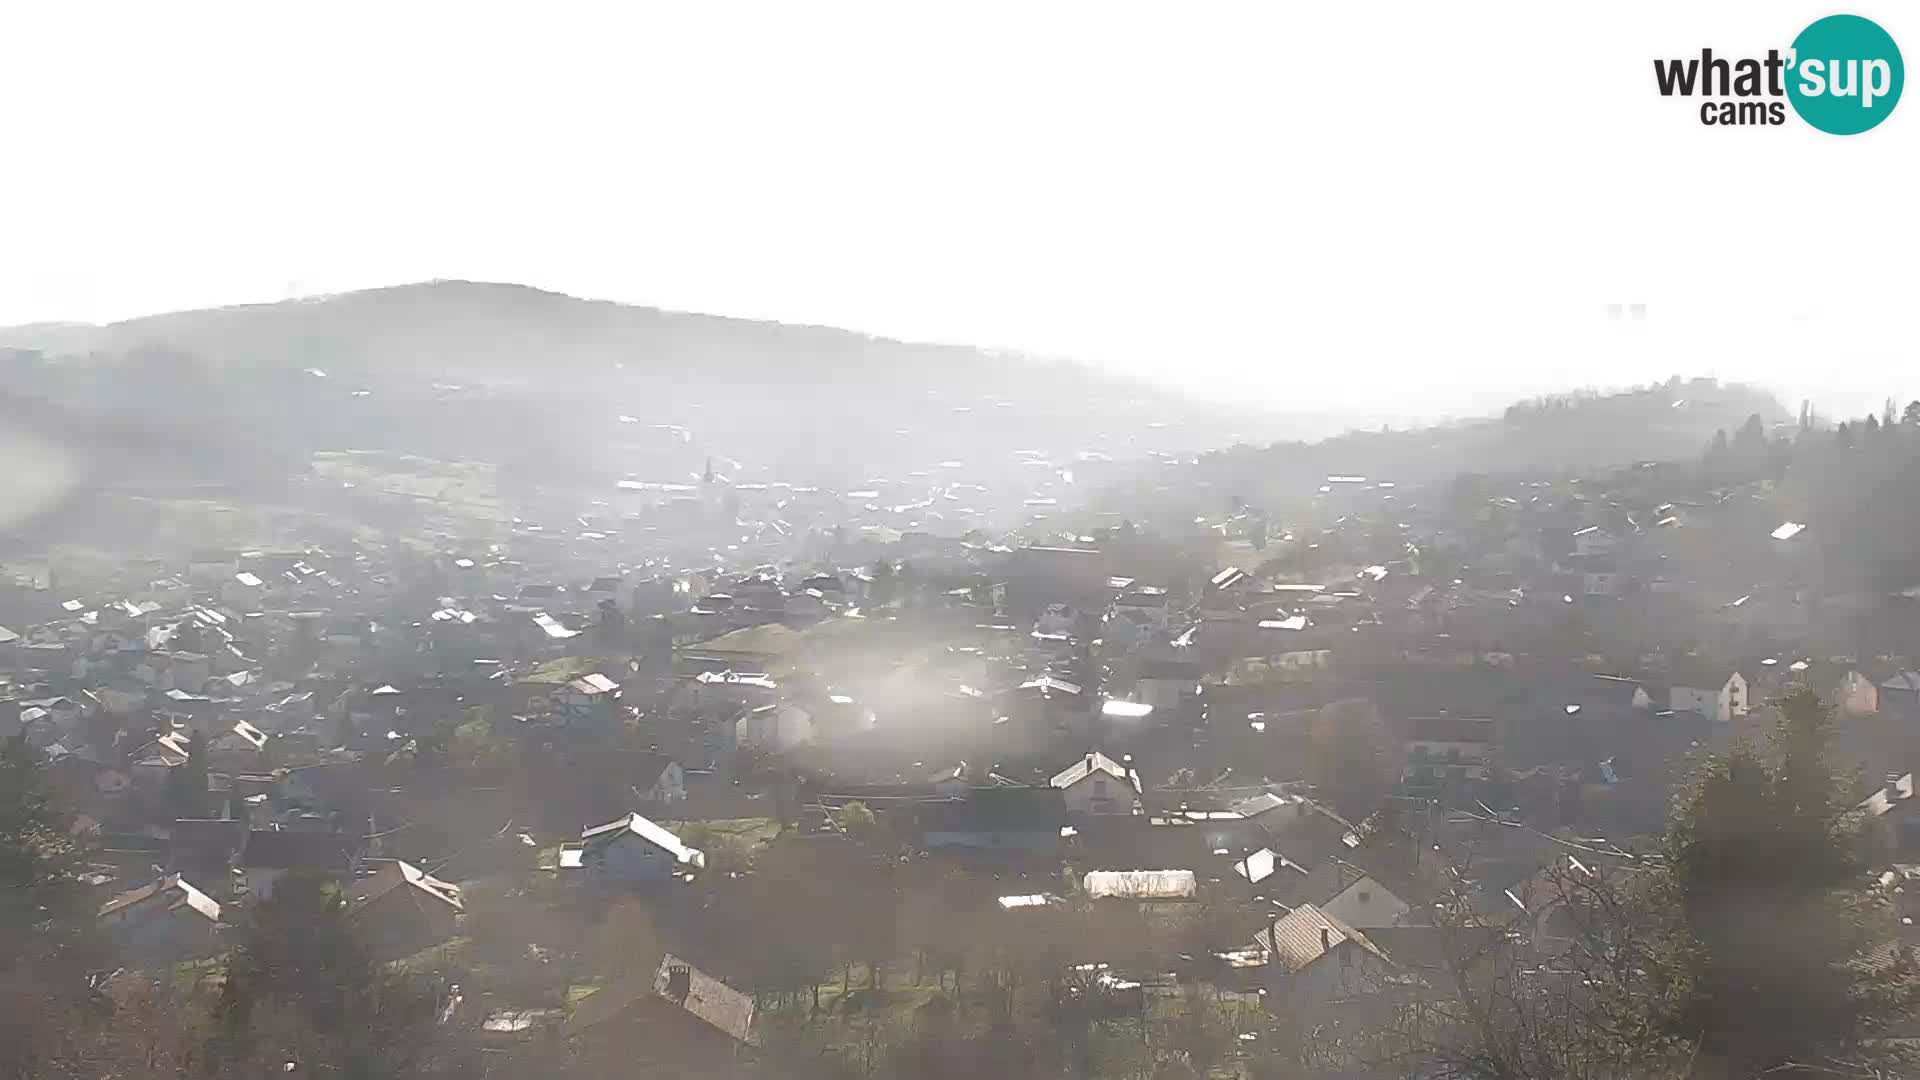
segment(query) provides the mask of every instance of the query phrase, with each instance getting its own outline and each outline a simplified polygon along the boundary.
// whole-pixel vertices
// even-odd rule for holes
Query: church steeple
[[[711,456],[709,455],[706,459],[702,480],[703,485],[710,487],[714,484],[714,475]]]

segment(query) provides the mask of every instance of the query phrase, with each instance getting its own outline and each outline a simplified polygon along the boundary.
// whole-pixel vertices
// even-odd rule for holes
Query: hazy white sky
[[[0,15],[0,322],[91,320],[441,277],[505,280],[631,302],[1068,355],[1289,406],[1445,413],[1525,391],[1695,373],[1752,378],[1846,402],[1920,395],[1915,329],[1917,99],[1870,134],[1840,139],[1804,127],[1721,129],[1700,126],[1696,106],[1654,92],[1654,56],[1764,53],[1831,9],[1811,3],[1443,4],[740,4],[100,4],[9,4]],[[1920,51],[1920,21],[1908,4],[1852,9]],[[1603,318],[1611,303],[1647,303],[1647,322],[1626,329]]]

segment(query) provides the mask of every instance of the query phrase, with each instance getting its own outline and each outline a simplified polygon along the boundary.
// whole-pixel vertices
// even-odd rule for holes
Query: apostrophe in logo
[[[1763,57],[1732,59],[1703,47],[1698,58],[1654,60],[1656,83],[1661,96],[1702,97],[1698,118],[1706,126],[1774,126],[1786,123],[1788,106],[1812,127],[1831,134],[1850,135],[1868,131],[1884,120],[1897,104],[1904,85],[1904,66],[1899,49],[1889,34],[1873,21],[1854,15],[1832,15],[1806,26],[1787,51],[1770,48]]]
[[[1876,22],[1854,15],[1832,15],[1810,24],[1793,42],[1792,74],[1787,84],[1787,96],[1795,112],[1815,128],[1832,134],[1849,135],[1868,131],[1886,118],[1897,104],[1905,82],[1901,53],[1892,38]]]

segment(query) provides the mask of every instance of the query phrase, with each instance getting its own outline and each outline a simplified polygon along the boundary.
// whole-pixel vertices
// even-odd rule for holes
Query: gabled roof
[[[1276,884],[1290,885],[1291,878],[1305,878],[1308,874],[1307,869],[1269,848],[1263,848],[1232,863],[1234,873],[1247,879],[1250,884],[1264,884],[1278,872],[1284,870],[1289,873]]]
[[[171,874],[146,886],[119,894],[105,903],[97,912],[102,917],[118,913],[145,903],[162,903],[170,910],[190,909],[210,921],[217,922],[222,915],[222,905],[188,883],[177,874]]]
[[[1869,817],[1881,817],[1912,801],[1915,791],[1914,777],[1912,773],[1907,773],[1889,782],[1855,807],[1855,811]]]
[[[639,780],[656,781],[674,764],[674,760],[670,755],[652,752],[634,752],[627,755],[626,759],[630,775]]]
[[[1097,751],[1093,751],[1053,777],[1050,782],[1051,787],[1063,789],[1071,787],[1096,772],[1105,773],[1133,787],[1137,794],[1141,789],[1141,783],[1137,772]]]
[[[589,849],[605,846],[630,835],[639,837],[655,847],[672,855],[679,864],[700,867],[705,865],[704,853],[686,845],[672,832],[637,813],[630,813],[624,817],[600,826],[584,829],[581,835],[582,843]]]
[[[1269,811],[1294,804],[1293,799],[1270,792],[1263,792],[1259,794],[1231,803],[1228,809],[1244,818],[1254,818]]]
[[[1897,674],[1881,682],[1880,687],[1886,689],[1920,693],[1920,672],[1906,671]]]
[[[569,688],[582,695],[595,695],[617,691],[620,686],[602,673],[595,672],[581,676],[568,683]]]
[[[397,860],[383,865],[373,874],[356,882],[350,893],[353,905],[358,908],[403,887],[417,905],[445,907],[456,913],[465,911],[460,887],[438,879],[407,862]]]
[[[654,994],[671,1002],[708,1025],[738,1041],[753,1044],[752,1022],[754,1015],[754,1002],[751,996],[734,989],[669,952],[654,973],[652,988]],[[677,986],[675,975],[682,968],[685,974]]]
[[[1288,972],[1297,972],[1311,965],[1343,942],[1352,942],[1383,960],[1385,956],[1366,936],[1312,904],[1301,904],[1268,929],[1256,934],[1255,945],[1270,952],[1275,963]]]
[[[653,972],[621,980],[578,1001],[564,1028],[569,1039],[618,1016],[637,1004],[658,999],[689,1014],[714,1029],[738,1041],[753,1044],[754,1003],[751,996],[734,989],[669,952]]]
[[[247,721],[241,720],[236,723],[231,730],[221,737],[232,736],[244,741],[248,745],[257,750],[263,749],[268,739],[266,733]]]
[[[1299,906],[1303,904],[1316,906],[1325,905],[1339,896],[1356,883],[1370,877],[1362,868],[1337,858],[1328,858],[1323,860],[1282,894],[1278,894],[1284,902]],[[1381,891],[1387,891],[1383,885]]]
[[[137,751],[134,756],[136,760],[157,759],[170,765],[185,763],[189,757],[187,748],[188,736],[180,732],[172,732],[157,738],[151,743]]]

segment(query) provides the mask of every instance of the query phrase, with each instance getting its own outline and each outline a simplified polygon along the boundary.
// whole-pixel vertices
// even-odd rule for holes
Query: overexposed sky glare
[[[91,321],[444,277],[510,281],[625,302],[1062,355],[1273,406],[1426,416],[1474,411],[1523,393],[1698,373],[1752,379],[1844,409],[1920,395],[1915,262],[1920,99],[1866,135],[1839,139],[1803,126],[1720,129],[1699,124],[1696,102],[1658,97],[1650,63],[1657,56],[1764,54],[1831,9],[1806,3],[1442,4],[897,4],[93,3],[16,3],[0,13],[0,322]],[[1884,0],[1858,12],[1920,51],[1920,17]],[[1647,304],[1645,323],[1609,323],[1607,304]]]

